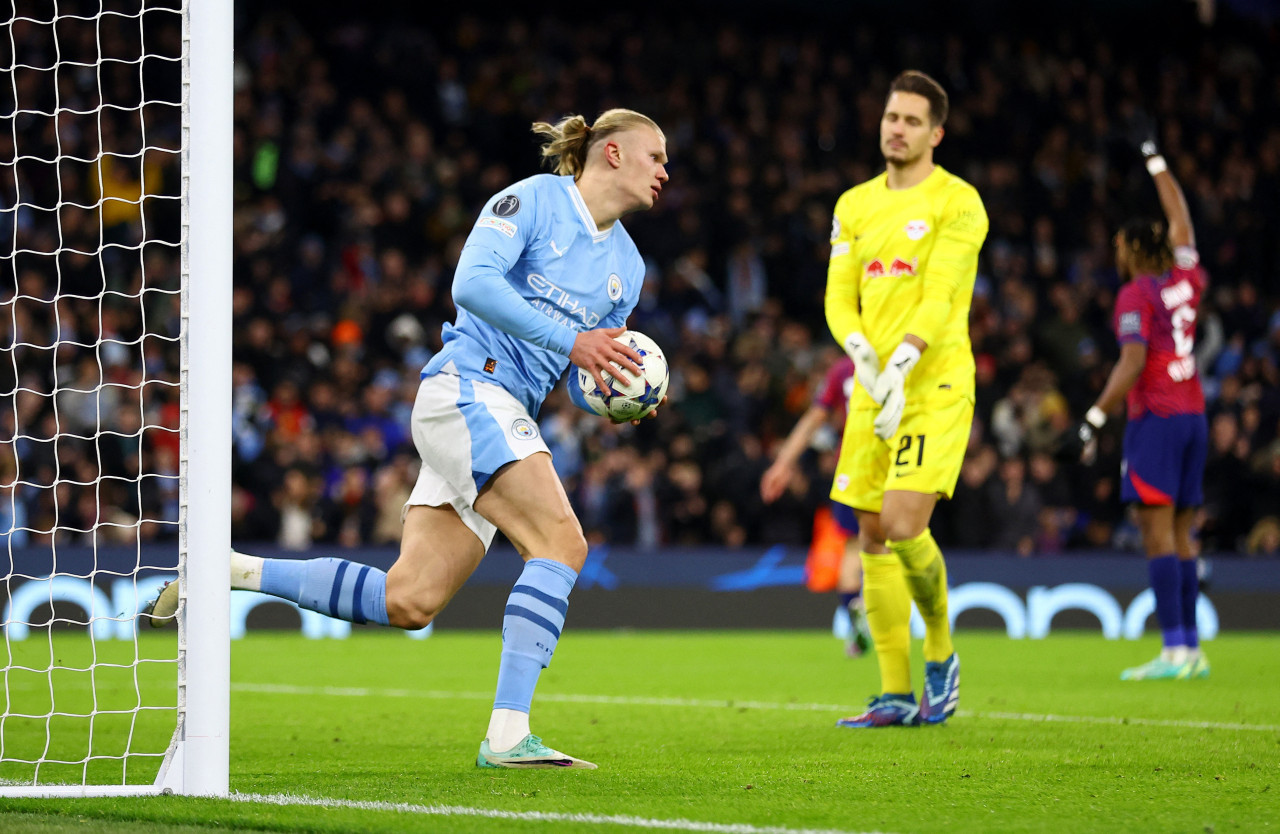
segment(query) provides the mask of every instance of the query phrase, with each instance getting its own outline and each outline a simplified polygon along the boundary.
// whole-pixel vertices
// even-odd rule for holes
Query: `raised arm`
[[[1188,206],[1182,190],[1176,178],[1170,170],[1164,157],[1160,153],[1153,137],[1145,140],[1140,147],[1148,171],[1151,175],[1157,191],[1160,203],[1168,224],[1168,241],[1174,247],[1195,247],[1195,237]]]

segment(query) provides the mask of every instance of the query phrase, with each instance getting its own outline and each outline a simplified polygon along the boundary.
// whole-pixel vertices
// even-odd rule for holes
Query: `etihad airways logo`
[[[595,327],[600,322],[600,315],[592,311],[581,301],[550,281],[545,276],[531,272],[527,277],[527,284],[537,297],[545,301],[534,301],[533,305],[546,315],[558,321],[569,324],[579,329],[587,329]]]
[[[917,270],[918,258],[914,258],[909,262],[896,257],[886,266],[882,259],[875,259],[865,264],[864,269],[864,277],[868,280],[881,277],[916,276]]]

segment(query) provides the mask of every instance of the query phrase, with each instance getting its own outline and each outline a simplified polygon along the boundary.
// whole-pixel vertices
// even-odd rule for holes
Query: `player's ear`
[[[931,140],[931,147],[936,148],[940,143],[944,135],[945,131],[943,127],[940,125],[933,128]]]
[[[604,158],[612,168],[618,168],[621,164],[621,149],[619,144],[614,141],[609,141],[605,143],[603,150]]]

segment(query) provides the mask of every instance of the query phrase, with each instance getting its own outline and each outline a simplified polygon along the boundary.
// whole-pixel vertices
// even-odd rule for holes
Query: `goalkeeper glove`
[[[905,378],[922,356],[920,350],[908,342],[903,342],[895,350],[885,367],[878,376],[871,396],[881,405],[881,410],[873,422],[876,436],[887,441],[897,432],[905,406]]]
[[[1106,414],[1099,408],[1093,405],[1087,413],[1084,420],[1071,432],[1065,435],[1059,445],[1055,457],[1062,462],[1091,464],[1096,457],[1097,443],[1096,433],[1106,424]]]
[[[855,364],[855,377],[869,395],[873,390],[880,370],[878,356],[862,333],[852,333],[845,339],[843,347],[846,353]]]

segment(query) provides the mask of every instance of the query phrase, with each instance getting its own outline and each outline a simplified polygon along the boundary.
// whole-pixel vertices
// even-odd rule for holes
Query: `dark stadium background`
[[[1240,593],[1237,625],[1267,625],[1264,600],[1280,581],[1280,123],[1280,8],[1273,2],[826,3],[693,1],[670,7],[492,3],[442,9],[433,4],[237,3],[235,121],[234,542],[305,556],[341,549],[379,563],[391,555],[417,461],[406,428],[419,372],[453,313],[448,290],[457,253],[484,199],[539,167],[529,122],[624,105],[653,115],[669,135],[671,181],[656,210],[624,220],[651,267],[632,325],[657,339],[673,362],[673,404],[640,430],[610,428],[553,394],[539,420],[592,543],[664,571],[663,557],[737,559],[746,571],[779,545],[792,569],[801,563],[835,463],[830,451],[812,450],[790,492],[770,507],[759,502],[758,479],[838,352],[821,311],[831,209],[841,191],[881,170],[876,130],[888,79],[907,66],[933,73],[951,93],[952,115],[936,160],[977,186],[991,217],[970,320],[979,384],[974,436],[954,501],[941,503],[933,527],[959,583],[1006,563],[1011,587],[1089,580],[1132,594],[1145,585],[1136,528],[1117,501],[1121,420],[1109,422],[1094,466],[1060,467],[1048,452],[1095,398],[1117,353],[1109,322],[1117,285],[1109,239],[1123,219],[1160,210],[1130,130],[1140,111],[1156,119],[1164,152],[1186,191],[1212,287],[1202,310],[1196,354],[1209,402],[1211,449],[1198,534],[1210,568],[1210,595]],[[827,612],[790,579],[751,609]],[[41,529],[55,511],[53,490],[41,490],[23,507],[30,526]],[[138,491],[141,515],[168,518],[174,496]],[[486,564],[515,575],[515,556],[500,546]],[[464,621],[476,580],[449,610]],[[74,503],[59,510],[66,526],[78,526]],[[143,536],[164,537],[168,528],[144,525]]]
[[[241,8],[237,56],[248,72],[237,98],[237,213],[246,226],[281,225],[237,244],[238,333],[271,332],[236,345],[237,368],[258,387],[239,415],[265,442],[254,460],[239,459],[237,538],[312,546],[389,544],[413,467],[404,427],[419,361],[451,314],[448,287],[455,255],[482,201],[506,183],[539,170],[528,122],[623,105],[654,115],[669,135],[672,179],[657,210],[624,221],[651,263],[650,288],[632,323],[664,345],[676,369],[673,407],[642,431],[610,430],[553,396],[540,419],[591,539],[638,561],[690,547],[685,560],[737,552],[745,570],[771,545],[787,545],[790,565],[803,558],[813,512],[829,488],[832,454],[810,453],[802,482],[773,507],[759,503],[758,478],[836,352],[821,314],[830,209],[841,190],[879,171],[876,124],[888,78],[906,66],[933,72],[951,92],[953,114],[937,159],[978,186],[992,218],[974,304],[973,336],[980,369],[977,431],[955,500],[941,505],[933,528],[955,557],[952,582],[991,577],[964,553],[1040,561],[1007,569],[1006,583],[1020,588],[1079,579],[1138,591],[1145,583],[1135,530],[1117,502],[1119,419],[1112,422],[1095,466],[1062,468],[1048,457],[1054,440],[1094,399],[1117,352],[1109,321],[1116,284],[1109,237],[1126,217],[1160,210],[1128,130],[1137,110],[1157,118],[1164,148],[1190,199],[1201,250],[1214,284],[1199,330],[1198,358],[1209,396],[1213,442],[1199,535],[1217,570],[1218,595],[1262,590],[1255,571],[1238,587],[1225,586],[1224,561],[1280,553],[1280,244],[1280,87],[1274,3],[1218,3],[1212,25],[1200,21],[1195,3],[1081,3],[701,2],[605,11],[585,3],[416,11],[285,4]],[[664,611],[704,612],[706,624],[752,624],[767,610],[821,623],[827,613],[792,584],[763,599],[712,604],[671,588]],[[579,595],[605,602],[585,619],[607,623],[636,585],[637,613],[622,624],[643,624],[644,579]],[[294,151],[323,154],[337,145],[347,156],[308,176],[287,170]],[[309,518],[311,535],[292,543],[279,537],[285,514]],[[313,423],[302,451],[281,425]],[[254,179],[271,153],[280,154],[276,177]],[[652,573],[678,572],[679,558],[654,563]],[[1099,553],[1124,553],[1113,563],[1085,563]],[[1258,611],[1243,598],[1219,609]],[[324,353],[328,366],[302,359]]]

